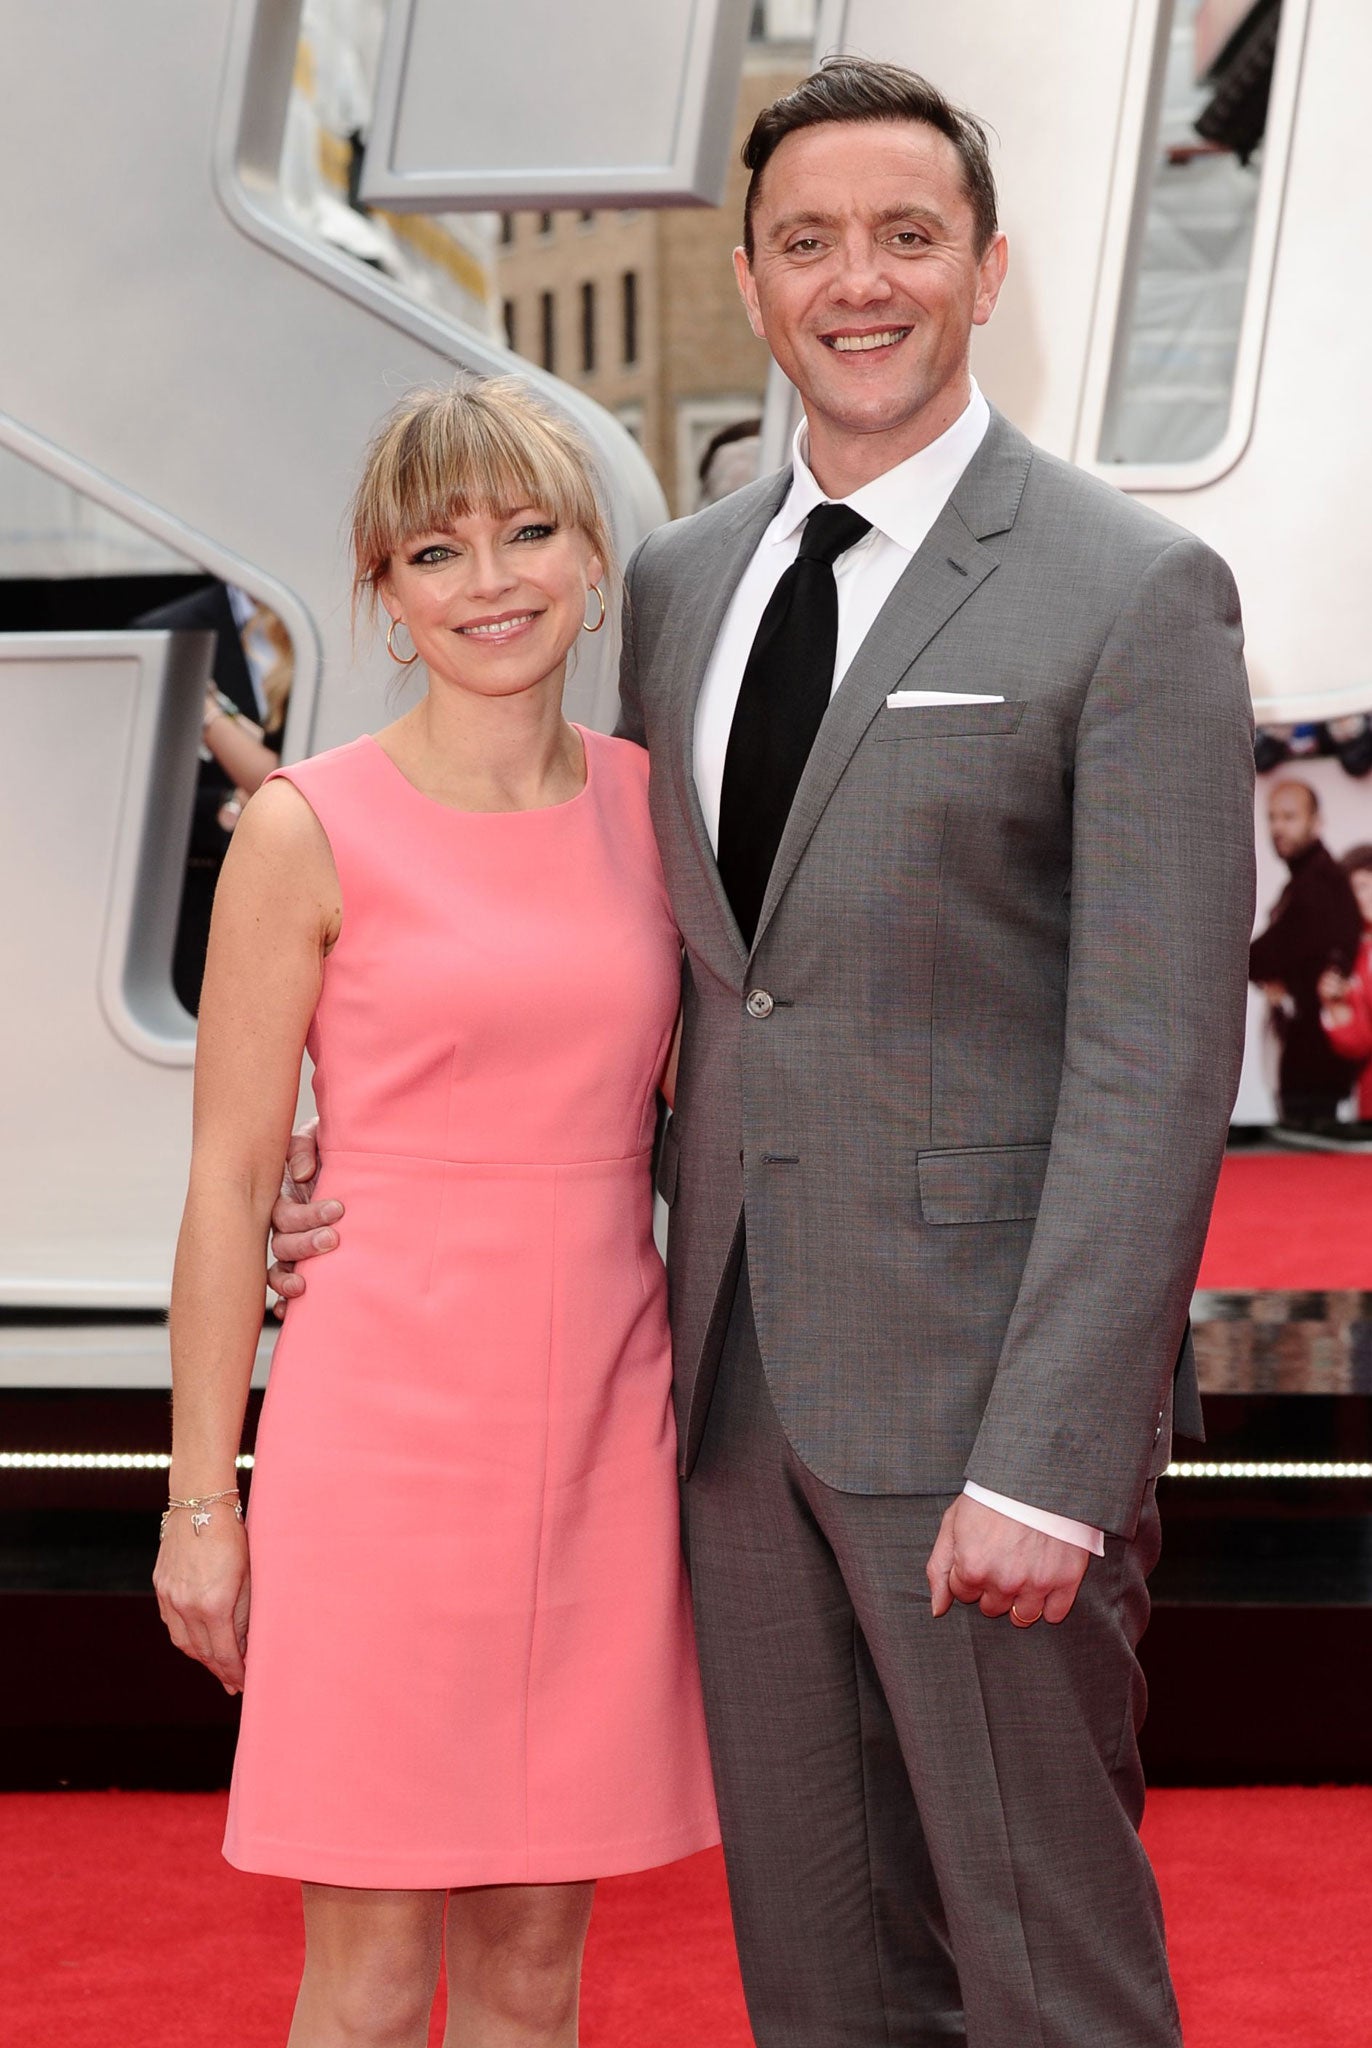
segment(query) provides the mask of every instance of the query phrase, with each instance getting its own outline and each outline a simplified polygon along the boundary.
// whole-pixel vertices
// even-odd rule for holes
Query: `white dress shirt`
[[[833,688],[837,689],[886,601],[945,506],[990,425],[989,406],[973,380],[968,407],[938,439],[841,501],[871,522],[871,531],[837,560],[834,571],[838,596],[838,636]],[[827,497],[807,465],[808,434],[803,421],[793,443],[791,484],[781,508],[765,530],[736,589],[718,635],[697,702],[694,730],[694,777],[711,844],[717,853],[721,793],[728,739],[746,665],[763,612],[783,572],[797,558],[804,521]],[[1103,1555],[1103,1533],[1090,1525],[1026,1505],[967,1480],[968,1496],[1040,1531]]]

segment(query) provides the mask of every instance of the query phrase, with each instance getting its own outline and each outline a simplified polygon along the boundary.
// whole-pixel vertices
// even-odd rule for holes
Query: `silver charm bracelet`
[[[236,1487],[212,1495],[182,1499],[171,1498],[161,1516],[159,1530],[159,1544],[164,1536],[169,1519],[178,1508],[190,1510],[193,1533],[198,1536],[212,1520],[212,1509],[215,1504],[229,1500],[233,1500],[235,1518],[241,1523],[245,1518],[238,1487]]]

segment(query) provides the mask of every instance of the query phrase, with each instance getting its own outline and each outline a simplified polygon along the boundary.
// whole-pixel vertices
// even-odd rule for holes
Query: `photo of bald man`
[[[1334,1121],[1357,1076],[1357,1067],[1334,1050],[1321,1024],[1319,981],[1329,970],[1348,976],[1360,944],[1361,920],[1349,878],[1322,841],[1319,799],[1313,787],[1299,779],[1285,778],[1273,784],[1268,797],[1268,822],[1273,850],[1289,869],[1290,878],[1271,911],[1268,926],[1251,944],[1250,979],[1262,988],[1269,1004],[1269,1020],[1280,1044],[1277,1090],[1281,1123],[1292,1129],[1307,1129]]]

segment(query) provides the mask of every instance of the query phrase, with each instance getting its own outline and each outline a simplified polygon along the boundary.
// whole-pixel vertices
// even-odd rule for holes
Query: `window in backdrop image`
[[[1145,144],[1135,258],[1128,275],[1098,459],[1115,464],[1163,464],[1196,461],[1220,445],[1230,425],[1241,340],[1266,280],[1254,274],[1255,229],[1264,170],[1264,138],[1282,14],[1281,0],[1261,0],[1259,5],[1216,6],[1213,0],[1175,0],[1154,129]]]

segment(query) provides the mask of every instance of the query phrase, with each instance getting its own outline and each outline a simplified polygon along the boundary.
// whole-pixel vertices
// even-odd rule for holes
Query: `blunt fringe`
[[[611,573],[613,557],[607,522],[598,498],[589,452],[578,432],[517,377],[461,378],[449,386],[416,389],[391,411],[371,442],[351,508],[354,612],[360,601],[374,612],[378,588],[396,551],[410,538],[476,512],[500,516],[526,505],[537,505],[562,526],[580,528]]]
[[[973,208],[978,255],[983,254],[998,230],[997,189],[984,126],[973,114],[953,104],[928,80],[897,65],[855,56],[826,57],[820,69],[759,113],[742,147],[741,158],[750,175],[744,207],[744,246],[750,264],[754,256],[753,218],[763,170],[785,137],[804,128],[830,123],[920,122],[932,127],[952,141],[961,161],[966,193]]]

